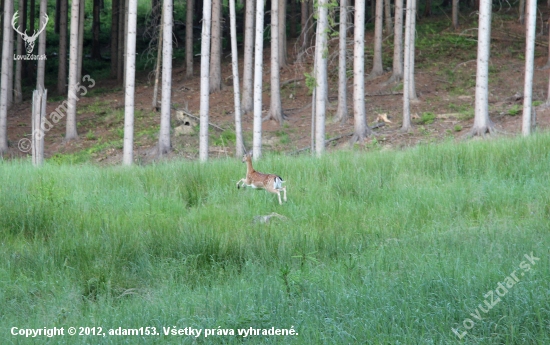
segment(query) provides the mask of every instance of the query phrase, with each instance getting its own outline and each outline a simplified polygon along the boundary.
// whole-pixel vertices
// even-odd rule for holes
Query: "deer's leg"
[[[237,187],[239,190],[241,186],[239,185],[242,181],[242,186],[244,186],[245,180],[245,178],[242,179],[237,182]]]

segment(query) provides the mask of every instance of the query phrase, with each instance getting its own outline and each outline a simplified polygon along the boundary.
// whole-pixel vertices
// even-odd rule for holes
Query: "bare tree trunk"
[[[354,134],[350,141],[351,144],[357,142],[362,143],[366,137],[371,135],[371,131],[366,122],[365,100],[364,63],[365,11],[365,3],[362,1],[356,1],[355,7],[354,34],[354,66],[353,70],[354,80],[353,103],[354,111]]]
[[[254,66],[253,62],[254,52],[254,40],[255,0],[246,0],[246,9],[244,47],[243,85],[242,108],[242,112],[246,114],[253,110],[253,74]]]
[[[263,45],[264,23],[264,1],[258,1],[256,5],[256,21],[255,44],[255,53],[254,88],[254,110],[253,133],[253,159],[257,160],[261,157],[262,151],[262,91]]]
[[[44,127],[44,122],[46,114],[47,96],[47,90],[41,89],[33,91],[32,118],[32,142],[31,140],[32,148],[32,161],[34,166],[42,166],[44,159],[44,138],[45,134]]]
[[[201,63],[200,86],[200,111],[199,158],[202,162],[206,162],[208,159],[209,147],[209,139],[208,135],[209,123],[209,86],[210,88],[209,78],[211,31],[210,33],[212,22],[211,16],[212,14],[212,0],[204,0],[203,5],[203,19],[201,43]]]
[[[8,109],[12,108],[14,97],[14,71],[13,66],[14,62],[13,58],[14,44],[14,32],[11,28],[9,31],[9,50],[10,56],[8,70],[8,91],[9,89],[7,105]],[[14,6],[12,2],[11,9],[12,14]]]
[[[395,8],[394,39],[394,45],[393,62],[392,75],[386,83],[392,83],[400,81],[403,77],[403,0],[395,0]]]
[[[111,35],[110,39],[111,39],[110,45],[111,67],[110,74],[111,78],[117,78],[118,56],[118,30],[119,8],[119,0],[112,0],[112,8]]]
[[[135,70],[137,15],[137,4],[138,0],[130,0],[128,3],[127,20],[127,32],[126,45],[125,74],[125,115],[124,128],[123,151],[123,160],[122,164],[129,166],[133,164],[133,150],[134,128],[134,110],[135,106],[134,102],[135,94]]]
[[[523,105],[522,134],[526,136],[531,135],[531,130],[534,125],[532,122],[532,118],[534,110],[532,107],[532,91],[533,85],[534,63],[535,44],[536,32],[536,15],[537,5],[536,0],[527,0],[527,32],[526,43],[525,66],[524,98]]]
[[[118,26],[119,24],[118,33],[118,54],[117,63],[118,61],[117,68],[117,81],[123,82],[124,76],[124,65],[125,57],[124,52],[126,48],[125,45],[125,38],[126,34],[125,29],[125,25],[124,23],[126,18],[125,5],[126,0],[119,0],[119,17]]]
[[[491,23],[491,14],[492,0],[480,0],[479,18],[478,39],[476,86],[475,113],[474,124],[469,135],[480,135],[484,136],[487,132],[491,134],[494,130],[494,125],[489,117],[488,102],[488,75],[490,51]]]
[[[525,0],[520,0],[519,3],[519,20],[520,24],[524,24],[526,22],[524,21],[525,15]]]
[[[173,19],[172,15],[173,11],[173,7],[172,0],[164,0],[163,13],[163,39],[162,82],[162,93],[161,118],[159,140],[159,155],[162,156],[171,150],[170,133],[171,98],[172,82],[172,35]]]
[[[301,7],[301,33],[299,37],[299,41],[301,41],[299,51],[297,55],[297,62],[303,62],[304,60],[307,49],[312,46],[311,45],[313,26],[313,18],[311,8],[311,4],[313,0],[303,0]]]
[[[414,102],[418,100],[415,85],[415,51],[416,17],[416,0],[411,0],[411,23],[410,50],[410,54],[409,61],[410,67],[409,74],[410,72],[409,83],[409,89],[410,87],[409,95],[409,99]]]
[[[284,119],[284,115],[282,110],[282,106],[280,92],[279,56],[279,45],[281,41],[278,36],[280,32],[279,28],[280,22],[279,10],[280,0],[274,0],[270,2],[272,6],[271,11],[271,78],[270,91],[271,95],[270,102],[270,109],[268,115],[263,119],[266,120],[273,119],[281,125]]]
[[[45,75],[45,65],[46,61],[40,58],[37,63],[37,85],[36,87],[39,91],[41,89],[45,89],[44,85]],[[44,28],[46,24],[47,8],[47,0],[40,0],[40,28]],[[46,30],[44,30],[40,33],[39,37],[38,56],[45,56],[46,52]],[[46,95],[43,96],[46,98]]]
[[[278,36],[279,40],[278,51],[278,60],[279,68],[287,67],[287,52],[286,21],[286,0],[271,0],[274,1],[279,1],[278,8]]]
[[[376,0],[375,26],[374,50],[373,67],[368,79],[371,80],[378,76],[382,75],[384,73],[383,69],[382,60],[382,41],[383,37],[382,33],[383,25],[383,0]]]
[[[163,38],[164,16],[164,11],[162,11],[161,17],[161,21],[159,29],[159,34],[157,52],[157,58],[155,72],[155,83],[154,87],[152,105],[152,109],[154,110],[158,109],[158,99],[159,79],[162,63]]]
[[[288,17],[289,25],[289,35],[292,39],[293,38],[297,36],[297,27],[296,8],[296,4],[297,0],[289,0],[290,2],[289,19]]]
[[[389,35],[390,35],[393,28],[391,12],[391,0],[385,0],[384,3],[385,7],[384,9],[386,30],[386,34]]]
[[[319,0],[318,5],[318,17],[315,60],[316,68],[315,67],[316,74],[315,78],[317,83],[316,91],[315,110],[316,108],[315,125],[315,149],[317,157],[322,156],[325,150],[325,128],[326,106],[326,100],[328,97],[327,74],[327,55],[326,51],[328,50],[327,42],[328,20],[328,0]]]
[[[236,23],[235,0],[229,0],[230,22],[232,61],[233,82],[234,90],[235,121],[236,145],[236,156],[239,157],[243,156],[244,152],[244,145],[242,133],[242,124],[241,120],[242,114],[240,103],[239,77],[238,60],[237,40]]]
[[[346,46],[347,40],[347,28],[348,24],[347,13],[347,0],[340,0],[340,12],[339,35],[339,63],[338,74],[339,78],[338,85],[338,106],[335,120],[343,124],[347,121],[348,117],[347,102],[347,71],[346,60],[347,50]]]
[[[405,47],[404,52],[404,67],[403,98],[403,122],[401,130],[405,132],[409,131],[411,127],[410,104],[410,87],[409,87],[411,80],[410,81],[411,73],[411,36],[413,35],[412,18],[414,12],[412,10],[412,2],[416,0],[407,0],[405,32],[405,39],[404,43]]]
[[[15,82],[14,91],[15,95],[14,99],[16,104],[22,103],[22,87],[21,83],[22,69],[22,60],[18,59],[16,62],[15,78]],[[18,22],[18,30],[21,32],[25,32],[26,28],[22,25],[23,21],[21,19],[25,14],[22,10],[24,7],[24,0],[19,0],[19,11],[23,12],[20,14],[20,18]],[[23,48],[23,40],[21,35],[17,35],[17,40],[16,53],[18,56],[22,54]]]
[[[59,25],[60,29],[59,40],[59,54],[58,56],[59,60],[58,71],[57,94],[61,95],[65,94],[66,90],[67,82],[67,12],[67,8],[68,0],[60,0],[60,16]]]
[[[210,93],[221,91],[222,87],[221,68],[221,31],[221,0],[212,0],[212,21],[211,44],[210,71]]]
[[[35,32],[35,21],[36,5],[35,0],[30,0],[29,21],[29,31],[31,32]],[[13,13],[13,9],[12,7],[12,11]]]
[[[77,86],[78,51],[78,39],[79,17],[80,13],[79,10],[80,0],[76,0],[72,1],[71,10],[70,39],[69,75],[68,96],[66,131],[65,141],[69,141],[78,138],[77,130],[76,117]]]
[[[77,82],[80,82],[82,79],[82,73],[83,55],[84,31],[85,9],[85,0],[79,0],[81,1],[79,9],[79,18],[78,41],[78,52],[77,57],[78,61],[77,72]],[[93,0],[96,1],[98,0]]]
[[[100,0],[93,0],[93,10],[92,33],[93,31],[92,48],[91,56],[93,60],[94,59],[101,60],[101,54],[99,38],[100,34]]]
[[[458,13],[459,15],[459,0],[452,0],[452,22],[453,28],[454,30],[458,30],[459,26]]]
[[[426,0],[424,10],[424,17],[428,17],[431,16],[432,12],[431,6],[432,4],[432,0]]]
[[[124,42],[124,46],[123,44],[124,50],[124,54],[127,55],[128,54],[127,49],[128,45],[127,44],[128,35],[129,7],[129,1],[131,0],[124,0],[125,15],[124,26],[124,38],[123,36]],[[126,85],[126,77],[127,67],[128,66],[124,65],[123,72],[123,84]],[[128,61],[126,56],[125,56],[123,60],[125,63]]]
[[[193,12],[194,0],[187,0],[186,17],[186,77],[190,79],[193,75],[193,16]]]
[[[9,50],[10,32],[14,32],[11,28],[11,21],[13,9],[13,1],[6,0],[4,4],[3,29],[2,61],[0,91],[0,154],[6,153],[8,149],[7,130],[7,112],[8,106],[7,102],[8,94],[8,79],[9,75],[8,71],[11,55]]]

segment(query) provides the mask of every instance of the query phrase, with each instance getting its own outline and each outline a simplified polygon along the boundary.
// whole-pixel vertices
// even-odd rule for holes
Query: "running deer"
[[[237,182],[237,188],[248,186],[255,188],[265,189],[266,191],[277,194],[279,200],[279,204],[282,204],[281,198],[280,191],[284,191],[284,201],[287,202],[286,188],[281,185],[285,182],[280,176],[272,174],[266,174],[255,171],[252,165],[252,154],[247,153],[243,157],[242,162],[247,164],[247,172],[246,177]]]

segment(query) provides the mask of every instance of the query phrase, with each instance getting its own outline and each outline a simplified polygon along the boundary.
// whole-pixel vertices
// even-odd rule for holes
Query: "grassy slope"
[[[299,335],[292,337],[254,337],[251,343],[309,344],[389,343],[393,344],[460,343],[451,327],[464,331],[463,321],[468,318],[476,322],[462,342],[470,344],[550,344],[549,198],[550,135],[539,135],[532,138],[419,147],[402,152],[343,152],[320,158],[271,156],[256,163],[259,171],[280,173],[287,181],[289,202],[280,207],[274,195],[261,191],[235,189],[235,182],[245,174],[245,166],[232,159],[208,163],[182,162],[135,168],[48,165],[40,170],[18,161],[0,163],[0,319],[2,337],[13,343],[92,343],[96,344],[193,343],[193,338],[173,336],[139,337],[56,337],[30,340],[9,336],[9,328],[92,326],[133,328],[155,326],[160,333],[163,326],[206,328],[295,328]],[[520,280],[480,322],[471,316],[489,290],[495,290],[515,269]],[[532,270],[519,277],[519,265],[530,252],[541,259]],[[265,225],[253,223],[254,216],[276,212],[289,218]],[[242,343],[242,337],[211,336],[198,343]]]

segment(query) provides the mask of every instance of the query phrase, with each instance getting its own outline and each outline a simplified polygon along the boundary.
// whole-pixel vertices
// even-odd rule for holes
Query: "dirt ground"
[[[379,114],[386,114],[391,122],[375,129],[375,134],[355,148],[365,150],[400,149],[423,143],[435,143],[449,140],[464,141],[473,123],[475,97],[476,45],[469,44],[467,50],[458,42],[454,48],[447,46],[438,47],[435,36],[474,41],[477,31],[466,23],[456,32],[449,28],[434,34],[418,33],[415,78],[418,101],[411,104],[414,128],[408,133],[401,132],[402,104],[401,84],[385,84],[391,73],[392,37],[384,42],[384,67],[389,71],[379,77],[366,81],[366,95],[367,123],[374,126]],[[97,80],[96,88],[104,91],[80,99],[77,105],[79,139],[67,143],[63,141],[65,130],[64,118],[46,134],[45,154],[47,159],[56,155],[73,154],[86,150],[91,153],[91,161],[101,164],[117,164],[121,162],[124,94],[115,82]],[[490,116],[500,136],[514,136],[521,132],[525,54],[525,30],[512,16],[500,16],[496,13],[493,23],[490,69],[490,93],[489,100]],[[295,42],[289,42],[289,65],[281,69],[281,82],[297,80],[281,88],[283,110],[289,119],[281,126],[273,121],[263,122],[263,137],[264,151],[295,153],[309,146],[311,129],[311,96],[303,78],[304,73],[312,70],[311,60],[301,64],[295,63]],[[210,122],[220,127],[225,131],[211,127],[210,154],[212,158],[234,155],[234,146],[228,134],[234,127],[234,100],[230,56],[227,52],[222,63],[222,76],[225,86],[221,92],[210,94]],[[153,85],[145,72],[137,75],[135,101],[136,110],[135,131],[135,158],[137,163],[146,163],[157,160],[156,148],[160,118],[159,113],[151,110]],[[329,67],[329,106],[327,110],[326,139],[339,138],[326,145],[328,151],[349,147],[349,135],[353,132],[352,79],[348,83],[348,98],[349,120],[344,124],[334,123],[333,118],[337,103],[337,58],[332,58]],[[186,79],[184,61],[174,60],[172,91],[172,127],[175,128],[175,109],[186,109],[197,117],[199,113],[199,75],[200,61],[196,59],[194,78]],[[548,33],[537,38],[533,99],[536,103],[537,130],[546,131],[550,125],[550,110],[544,106],[547,96],[549,70],[541,69],[548,61]],[[27,101],[8,110],[9,159],[29,155],[18,148],[19,139],[31,137],[31,101]],[[198,159],[198,128],[190,135],[172,136],[173,151],[167,158]],[[244,114],[243,128],[247,149],[252,145],[253,114]],[[365,72],[370,72],[372,60],[372,32],[368,32],[366,40],[367,51]],[[264,53],[264,86],[269,87],[269,44]],[[269,110],[269,91],[263,91],[263,112]],[[47,114],[51,113],[62,101],[48,102]]]

